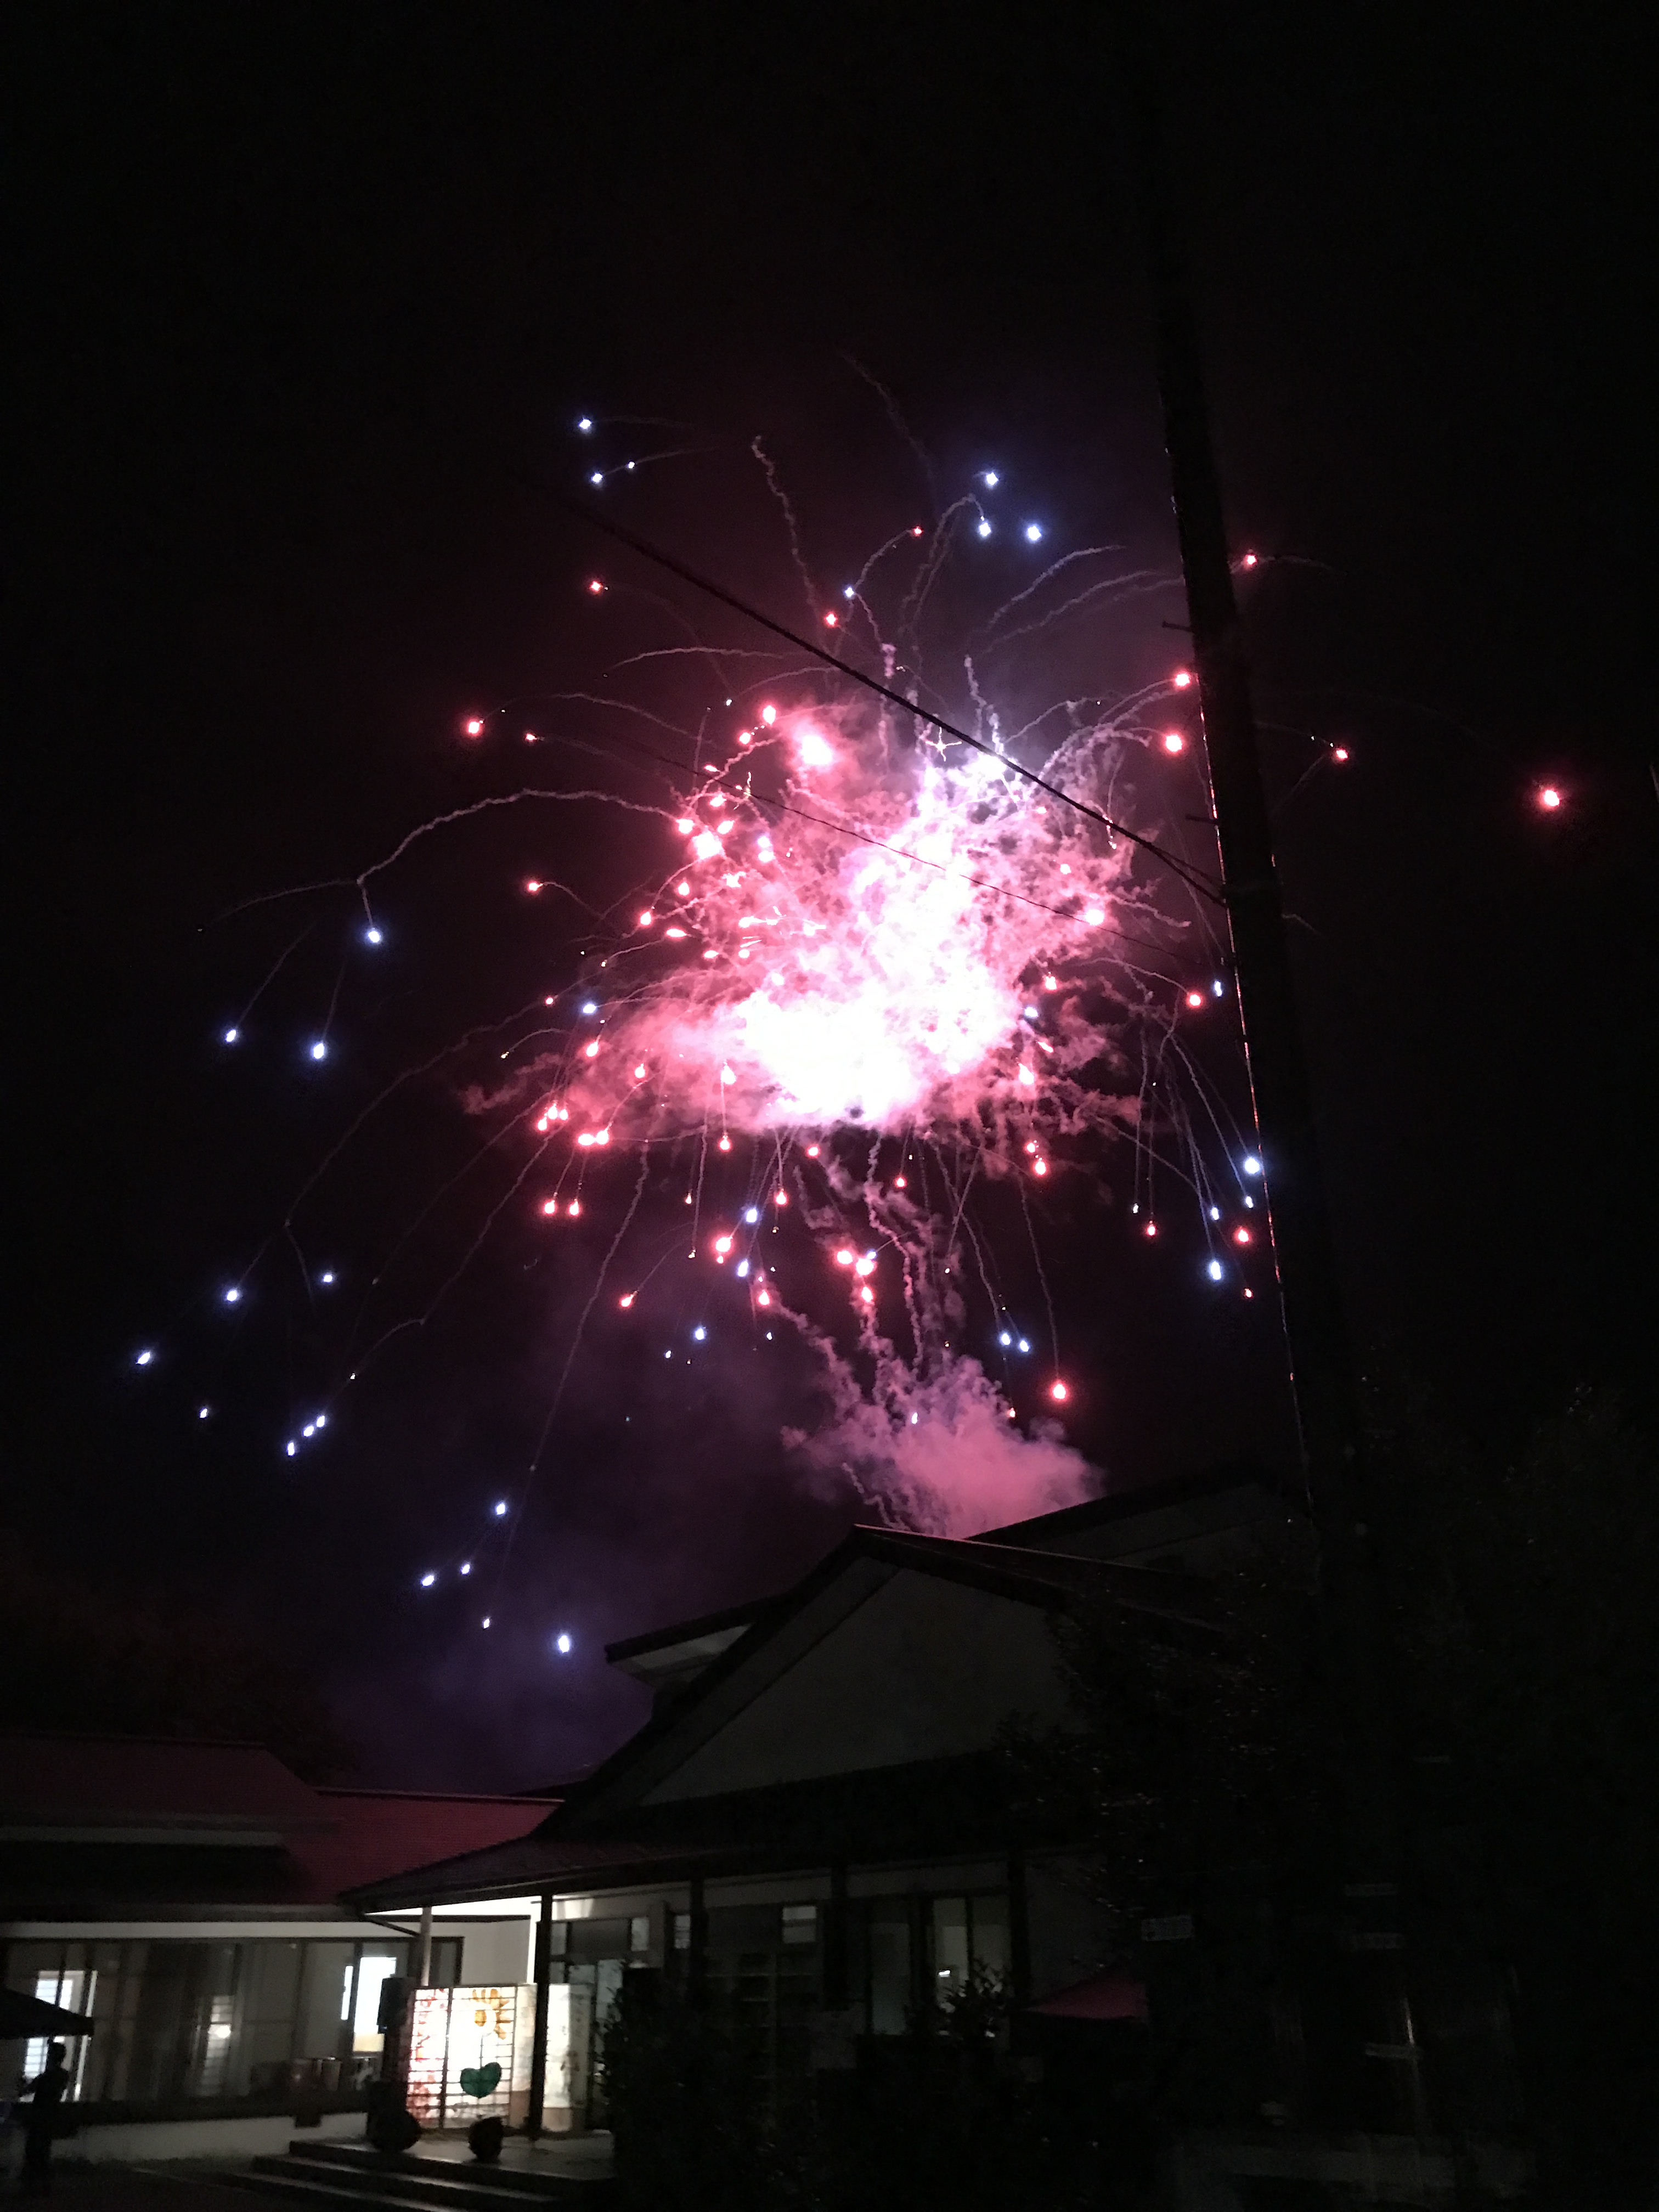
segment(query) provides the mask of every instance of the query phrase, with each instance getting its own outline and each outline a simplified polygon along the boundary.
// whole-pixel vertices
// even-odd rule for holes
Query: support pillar
[[[1031,1996],[1030,1921],[1024,1854],[1016,1849],[1009,1853],[1007,1866],[1010,1984],[1015,2006],[1022,2009],[1030,2003]]]
[[[693,1996],[700,1996],[706,1992],[708,1978],[708,1918],[703,1877],[696,1874],[690,1878],[689,1907],[689,1943],[686,1967],[687,1988]]]
[[[540,1899],[534,1946],[535,2013],[529,2083],[529,2104],[525,2124],[526,2136],[533,2142],[543,2132],[550,2002],[552,1911],[552,1895],[544,1893]]]

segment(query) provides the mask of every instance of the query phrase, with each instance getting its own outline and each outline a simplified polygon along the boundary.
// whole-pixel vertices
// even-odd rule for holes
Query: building
[[[1206,1576],[1254,1548],[1301,1540],[1301,1519],[1264,1485],[1243,1476],[1104,1498],[962,1541],[860,1527],[794,1588],[766,1601],[635,1637],[610,1647],[608,1658],[655,1692],[647,1723],[529,1832],[354,1889],[350,1901],[375,1922],[430,1912],[436,1930],[493,1913],[517,1920],[532,1966],[501,2036],[502,2117],[574,2130],[593,2123],[595,2036],[631,1963],[706,1978],[732,1991],[751,2014],[776,2075],[848,2066],[979,1967],[1002,1978],[1022,2006],[1084,2020],[1133,2015],[1140,1996],[1115,1968],[1097,1916],[1091,1872],[1066,1843],[1010,1808],[999,1747],[1010,1723],[1062,1723],[1067,1703],[1052,1622],[1100,1591],[1166,1631],[1205,1632],[1212,1615]],[[433,1992],[416,2026],[410,2105],[428,2124],[453,2124],[459,2067],[477,2069],[479,2008]]]
[[[258,1746],[126,1738],[0,1736],[0,1978],[5,1985],[91,2017],[94,2032],[71,2045],[78,2154],[92,2160],[279,2149],[298,2123],[330,2133],[362,2133],[365,2085],[380,2069],[379,1996],[384,1977],[419,1964],[420,1925],[363,1917],[341,1894],[414,1861],[511,1844],[546,1818],[547,1800],[313,1789]],[[431,1948],[430,1973],[446,1980],[521,1981],[528,1972],[524,1925],[485,1909],[447,1918]],[[39,2071],[45,2049],[0,2045],[5,2073]]]

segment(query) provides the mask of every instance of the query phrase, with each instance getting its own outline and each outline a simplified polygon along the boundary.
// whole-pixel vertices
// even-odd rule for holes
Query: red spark
[[[1563,793],[1558,787],[1552,786],[1543,786],[1537,792],[1537,802],[1540,808],[1549,811],[1558,809],[1563,805]]]
[[[1163,748],[1167,755],[1176,756],[1184,751],[1186,741],[1183,733],[1174,730],[1164,732],[1162,738]]]
[[[1185,690],[1191,687],[1194,678],[1191,672],[1183,668],[1175,672],[1171,679],[1173,687],[1178,690]]]
[[[464,725],[465,734],[471,738],[476,738],[483,734],[485,726],[482,718],[474,717],[467,720]]]
[[[1056,1379],[1050,1386],[1048,1395],[1056,1402],[1065,1402],[1070,1396],[1068,1386],[1062,1381]]]

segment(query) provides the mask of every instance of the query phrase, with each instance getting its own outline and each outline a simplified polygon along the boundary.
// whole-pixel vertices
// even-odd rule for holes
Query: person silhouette
[[[58,2126],[59,2110],[69,2086],[65,2044],[55,2041],[49,2045],[46,2065],[40,2075],[26,2085],[32,2096],[26,2123],[21,2193],[27,2195],[46,2195],[51,2193],[51,2153]]]

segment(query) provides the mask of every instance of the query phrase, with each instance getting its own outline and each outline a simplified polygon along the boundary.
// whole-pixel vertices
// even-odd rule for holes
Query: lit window
[[[781,1936],[784,1945],[811,1945],[817,1940],[817,1906],[813,1904],[784,1905],[781,1909]]]

